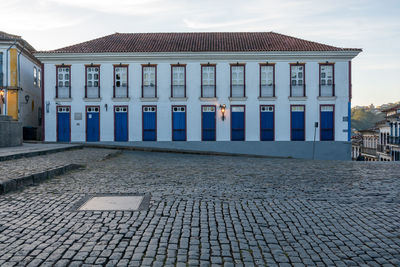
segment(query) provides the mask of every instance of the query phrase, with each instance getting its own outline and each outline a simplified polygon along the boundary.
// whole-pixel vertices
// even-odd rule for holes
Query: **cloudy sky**
[[[335,46],[360,48],[364,50],[353,62],[353,105],[381,104],[400,100],[400,0],[236,0],[116,0],[112,1],[90,0],[14,0],[0,2],[1,17],[0,31],[20,35],[29,42],[38,50],[46,50],[58,48],[117,32],[187,32],[210,31],[273,31]]]

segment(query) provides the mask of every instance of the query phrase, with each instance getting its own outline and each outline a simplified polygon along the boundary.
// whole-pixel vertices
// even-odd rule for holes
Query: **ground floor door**
[[[202,140],[205,141],[215,141],[216,139],[216,110],[215,106],[203,106],[202,109]]]
[[[334,106],[332,105],[321,105],[320,110],[320,140],[323,141],[333,141],[334,139]]]
[[[186,107],[184,106],[173,106],[172,109],[172,140],[175,141],[186,141]]]
[[[98,106],[87,106],[86,109],[86,141],[89,142],[93,142],[100,141],[100,107]]]
[[[142,137],[143,141],[156,141],[157,136],[156,119],[156,113],[157,109],[156,106],[143,106],[142,109],[143,130]]]
[[[115,119],[114,126],[114,140],[124,142],[128,141],[128,107],[126,106],[115,106],[114,109],[114,121]]]
[[[301,105],[297,106],[291,106],[291,140],[294,141],[305,141],[305,107]]]
[[[57,142],[70,142],[71,139],[70,136],[71,131],[70,130],[71,125],[70,121],[71,121],[70,111],[70,107],[68,106],[58,106],[57,109]]]
[[[231,140],[234,141],[244,141],[245,139],[245,107],[243,106],[231,106]]]
[[[273,141],[274,139],[274,106],[261,106],[260,109],[260,140],[263,141]]]

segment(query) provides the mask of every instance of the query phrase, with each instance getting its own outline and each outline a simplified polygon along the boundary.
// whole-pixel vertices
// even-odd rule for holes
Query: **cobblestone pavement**
[[[10,179],[29,175],[36,172],[41,172],[57,167],[72,163],[79,164],[86,164],[86,163],[104,159],[120,151],[116,150],[104,149],[77,149],[53,154],[49,154],[40,156],[16,159],[0,162],[0,182]]]
[[[65,266],[207,266],[211,265],[236,266],[327,266],[331,265],[400,266],[400,164],[385,162],[350,162],[316,161],[212,156],[138,152],[126,152],[118,156],[89,163],[85,170],[71,172],[25,190],[0,196],[0,266],[24,265]],[[123,211],[103,212],[74,211],[76,204],[88,195],[98,193],[130,193],[151,195],[150,205],[147,210],[132,212]],[[80,150],[85,155],[89,150]]]

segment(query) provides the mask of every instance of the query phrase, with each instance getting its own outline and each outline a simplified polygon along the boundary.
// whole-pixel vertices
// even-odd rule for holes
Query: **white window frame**
[[[231,97],[244,97],[246,96],[245,91],[245,65],[241,64],[233,64],[235,65],[231,65]]]
[[[320,64],[320,96],[333,96],[335,95],[334,88],[334,65],[332,64]]]
[[[142,82],[143,80],[142,89],[142,97],[145,98],[156,98],[157,96],[157,66],[155,65],[145,65],[143,66],[142,67]]]
[[[86,66],[86,97],[89,98],[100,98],[100,66]]]
[[[57,97],[60,98],[70,98],[71,78],[71,67],[69,66],[57,66],[57,93]]]
[[[305,91],[305,64],[291,64],[290,67],[290,90],[291,88],[290,96],[293,97],[304,97],[306,96]]]
[[[36,87],[38,82],[37,77],[37,69],[35,65],[33,68],[33,83]]]
[[[128,96],[128,66],[124,65],[125,66],[114,66],[114,97],[117,98],[127,98]]]
[[[271,64],[266,65],[265,63],[264,65],[260,65],[260,97],[274,97],[275,95],[275,87],[274,80],[275,70],[275,66]]]
[[[206,98],[215,98],[216,96],[216,65],[202,65],[201,68],[202,84],[201,93],[201,97]]]
[[[182,98],[186,97],[186,66],[184,65],[171,65],[171,97],[174,98]]]

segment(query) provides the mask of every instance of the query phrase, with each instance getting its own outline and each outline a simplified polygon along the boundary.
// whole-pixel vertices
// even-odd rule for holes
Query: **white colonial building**
[[[335,47],[270,32],[253,33],[118,33],[64,48],[36,53],[43,64],[44,96],[44,127],[45,141],[72,142],[124,142],[128,145],[195,150],[305,158],[338,159],[351,159],[350,129],[351,85],[351,60],[362,50]]]

